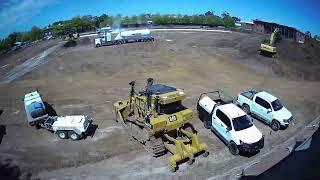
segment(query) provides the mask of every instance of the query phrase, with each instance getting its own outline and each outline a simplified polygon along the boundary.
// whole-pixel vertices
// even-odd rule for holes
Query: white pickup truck
[[[49,116],[47,108],[40,95],[38,91],[34,91],[25,95],[24,100],[24,104],[28,122],[30,126],[35,126],[38,128],[43,128],[48,130],[57,134],[59,138],[64,139],[70,138],[73,140],[77,140],[79,139],[88,132],[90,125],[91,127],[92,120],[88,118],[88,116],[81,115],[65,116]]]
[[[264,91],[249,90],[251,91],[246,91],[239,94],[237,98],[237,104],[248,114],[250,114],[265,122],[270,125],[273,130],[276,131],[280,129],[282,127],[287,127],[292,122],[293,118],[292,113],[285,108],[282,104],[279,99],[268,93]]]
[[[200,120],[202,120],[204,124],[205,128],[210,129],[216,134],[227,144],[231,154],[236,155],[241,151],[252,153],[257,152],[264,147],[264,136],[255,126],[252,122],[251,118],[242,110],[234,104],[232,103],[232,99],[228,98],[220,91],[214,91],[212,92],[202,93],[199,98],[197,105],[197,108]]]

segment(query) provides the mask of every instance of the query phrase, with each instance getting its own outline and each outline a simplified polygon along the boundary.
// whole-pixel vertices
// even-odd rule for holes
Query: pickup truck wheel
[[[202,156],[204,157],[208,157],[209,153],[207,150],[206,152],[204,152]]]
[[[277,131],[280,129],[280,124],[277,120],[273,120],[270,125],[272,130]]]
[[[189,159],[187,163],[189,164],[187,165],[192,165],[195,161],[195,159],[193,158],[191,159]]]
[[[40,129],[41,127],[40,123],[36,123],[35,125],[36,129]]]
[[[247,104],[243,104],[242,106],[242,110],[247,114],[249,115],[251,112],[250,113],[250,108]]]
[[[66,131],[57,131],[57,134],[60,139],[67,139],[68,137],[68,135]]]
[[[228,146],[229,150],[232,155],[238,155],[239,153],[239,149],[238,149],[236,144],[232,141],[228,144]]]
[[[178,168],[176,167],[169,166],[169,170],[172,172],[176,172]]]
[[[207,120],[204,121],[204,126],[206,129],[210,129],[211,125],[209,121]]]
[[[76,133],[73,131],[69,131],[68,135],[71,139],[75,141],[75,140],[79,140],[80,138],[80,136]]]

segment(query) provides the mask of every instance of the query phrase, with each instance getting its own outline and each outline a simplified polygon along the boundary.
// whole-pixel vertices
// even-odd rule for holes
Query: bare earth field
[[[319,61],[310,65],[312,72],[306,71],[296,72],[302,68],[291,69],[288,67],[299,67],[297,60],[293,62],[279,58],[275,59],[259,56],[257,50],[263,37],[257,35],[240,33],[192,32],[155,32],[156,41],[126,44],[119,46],[111,46],[99,48],[94,48],[92,39],[79,39],[77,47],[65,48],[57,41],[42,42],[37,46],[18,51],[16,54],[0,57],[0,67],[9,64],[7,67],[0,69],[0,110],[0,125],[5,128],[6,134],[0,136],[0,168],[15,177],[20,176],[24,179],[32,178],[51,179],[203,179],[224,174],[233,168],[253,160],[294,135],[315,118],[320,111],[320,82],[314,77],[320,77],[315,69],[320,67]],[[144,87],[148,77],[152,77],[158,82],[167,84],[184,89],[188,96],[183,104],[196,111],[196,102],[201,92],[214,90],[219,88],[235,97],[240,91],[253,88],[266,90],[280,98],[287,108],[294,113],[294,123],[286,129],[274,132],[266,125],[257,120],[253,123],[266,135],[265,146],[259,153],[249,157],[239,156],[232,156],[225,145],[209,130],[204,129],[201,121],[195,116],[194,123],[201,140],[209,146],[210,155],[206,158],[199,156],[193,165],[182,164],[176,173],[172,173],[167,169],[166,160],[168,155],[157,158],[153,158],[114,121],[113,102],[128,96],[130,88],[128,84],[131,80],[136,80],[139,87]],[[51,103],[59,115],[87,114],[94,118],[94,122],[98,127],[94,136],[75,142],[68,140],[61,140],[54,134],[42,129],[38,130],[28,126],[22,100],[24,94],[36,89],[40,90],[46,102]],[[30,73],[26,69],[30,66],[22,67],[27,72],[11,82],[4,83],[8,72],[20,64],[50,48],[56,48],[42,57],[47,61],[40,66],[32,67]],[[305,72],[309,72],[308,76],[304,76]],[[304,63],[300,66],[309,66]]]

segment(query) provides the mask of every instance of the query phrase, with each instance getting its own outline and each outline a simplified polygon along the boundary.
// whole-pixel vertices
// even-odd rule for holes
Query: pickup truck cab
[[[251,153],[256,152],[263,148],[264,144],[264,137],[262,134],[255,126],[252,122],[251,117],[246,114],[245,112],[230,101],[222,100],[220,91],[215,91],[213,92],[205,93],[201,94],[197,104],[197,109],[199,114],[199,118],[203,121],[205,128],[210,129],[227,144],[231,154],[236,155],[241,151],[243,151]],[[218,95],[218,98],[212,98],[207,95],[212,93]]]
[[[238,105],[248,114],[250,114],[270,125],[273,130],[276,131],[280,129],[282,127],[288,127],[291,122],[292,122],[293,118],[292,113],[284,107],[279,99],[268,93],[264,91],[260,91],[250,90],[251,91],[246,91],[239,94],[237,100]]]

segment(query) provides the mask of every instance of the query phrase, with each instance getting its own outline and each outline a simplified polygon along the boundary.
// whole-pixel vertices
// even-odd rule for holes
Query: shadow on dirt
[[[275,53],[265,52],[267,51],[262,51],[260,50],[259,54],[262,56],[272,59],[276,58],[276,54]]]
[[[259,153],[261,151],[259,150],[257,151],[252,153],[240,151],[239,154],[241,156],[249,158]]]
[[[92,138],[94,136],[96,129],[97,131],[98,125],[94,124],[92,124],[89,128],[86,134],[87,135],[82,138],[85,139],[89,136]]]
[[[11,159],[7,159],[4,161],[0,161],[0,179],[7,180],[29,180],[33,179],[31,173],[23,173],[20,168],[19,166],[12,164],[12,160]]]
[[[44,104],[46,109],[49,116],[57,116],[57,112],[56,111],[53,107],[53,104],[49,104],[49,103],[45,101]]]
[[[3,136],[6,135],[6,126],[4,125],[0,125],[0,145],[2,142]]]
[[[4,125],[0,125],[0,145],[2,142],[3,136],[6,135],[6,126]],[[0,109],[0,117],[2,115],[3,111],[4,110]]]

